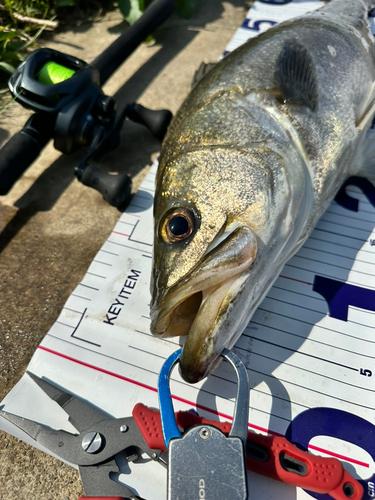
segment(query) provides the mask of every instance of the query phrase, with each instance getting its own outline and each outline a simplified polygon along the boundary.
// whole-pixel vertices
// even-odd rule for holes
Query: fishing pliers
[[[78,434],[71,434],[63,430],[55,430],[25,418],[0,410],[1,415],[26,433],[34,440],[65,461],[78,466],[87,500],[89,498],[117,500],[129,499],[134,500],[143,500],[128,488],[112,479],[112,474],[120,471],[117,462],[125,457],[126,461],[133,461],[140,457],[142,453],[146,453],[152,460],[158,461],[164,466],[160,449],[150,449],[140,429],[148,420],[147,416],[149,411],[154,411],[141,404],[135,406],[133,410],[133,416],[115,419],[108,416],[83,401],[29,372],[28,373],[33,381],[53,400],[60,405],[69,416],[69,421],[77,430]],[[155,428],[155,424],[152,420],[154,432],[143,431],[151,446],[155,446],[154,438],[162,436],[162,429]]]
[[[25,418],[0,410],[1,415],[26,433],[37,442],[65,461],[78,466],[87,500],[125,500],[144,500],[126,486],[115,481],[112,477],[112,473],[118,473],[120,469],[119,464],[124,458],[128,461],[134,461],[144,453],[167,468],[167,458],[162,453],[166,451],[159,411],[149,408],[141,403],[136,404],[130,417],[116,419],[110,417],[79,399],[31,373],[27,372],[38,386],[68,414],[70,423],[77,429],[78,434],[71,434],[63,430],[55,430]],[[270,478],[317,493],[328,494],[335,500],[361,500],[365,497],[362,485],[344,469],[341,462],[334,458],[315,456],[299,448],[280,436],[269,436],[248,432],[246,447],[246,463],[247,469]],[[189,411],[180,411],[175,414],[178,427],[184,431],[194,426],[206,424],[215,426],[225,434],[229,434],[231,427],[230,422],[219,422],[205,419]]]

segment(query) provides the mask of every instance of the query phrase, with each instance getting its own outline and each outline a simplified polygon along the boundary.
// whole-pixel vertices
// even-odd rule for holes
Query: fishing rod
[[[39,49],[30,54],[11,76],[8,82],[9,89],[17,102],[34,112],[21,130],[13,136],[0,151],[0,195],[6,195],[27,168],[33,163],[50,140],[54,139],[54,148],[65,154],[70,154],[83,147],[87,148],[83,159],[75,169],[75,174],[80,182],[99,191],[108,203],[121,209],[127,204],[131,193],[131,178],[126,174],[112,175],[103,171],[89,161],[119,146],[121,128],[126,118],[146,126],[157,139],[162,140],[172,117],[171,111],[165,110],[152,110],[135,103],[129,104],[117,118],[115,98],[104,94],[101,87],[133,51],[171,15],[175,8],[175,0],[154,0],[145,11],[143,15],[90,64],[67,54],[50,49]]]

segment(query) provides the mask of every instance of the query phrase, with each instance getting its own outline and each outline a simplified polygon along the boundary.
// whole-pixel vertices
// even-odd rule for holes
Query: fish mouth
[[[231,346],[233,335],[228,328],[224,328],[223,321],[233,299],[237,294],[243,281],[241,278],[254,261],[257,250],[257,244],[255,236],[252,230],[245,226],[240,226],[231,231],[224,239],[220,237],[211,245],[200,263],[180,282],[169,289],[151,309],[151,330],[154,335],[165,338],[169,337],[187,335],[180,361],[180,373],[184,380],[190,383],[195,383],[205,377],[216,366],[215,362],[224,348]]]

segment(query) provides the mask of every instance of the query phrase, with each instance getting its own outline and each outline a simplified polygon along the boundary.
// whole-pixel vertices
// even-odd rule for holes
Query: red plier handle
[[[283,437],[267,436],[249,432],[246,447],[246,461],[247,469],[270,478],[317,493],[328,494],[336,500],[361,500],[364,492],[362,485],[347,472],[340,461],[334,458],[316,456],[301,450]],[[139,403],[134,407],[133,416],[145,440],[150,448],[166,451],[162,430],[159,412]],[[206,424],[215,426],[228,435],[232,425],[227,422],[219,422],[205,419],[192,412],[176,412],[176,418],[178,426],[185,430],[195,425]]]
[[[301,450],[283,437],[261,435],[249,431],[246,446],[246,461],[247,469],[267,477],[320,494],[329,494],[334,500],[362,500],[364,491],[362,485],[347,472],[340,461],[334,458],[316,456]],[[149,448],[166,451],[163,435],[159,411],[151,409],[139,402],[133,409],[133,416]],[[206,424],[215,426],[228,435],[232,425],[228,422],[221,422],[209,420],[189,412],[176,412],[176,419],[179,427],[186,430],[195,425]],[[121,497],[82,497],[77,500],[126,500]]]

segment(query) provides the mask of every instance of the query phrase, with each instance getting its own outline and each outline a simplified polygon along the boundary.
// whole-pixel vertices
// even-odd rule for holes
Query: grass
[[[15,69],[25,58],[29,52],[38,48],[38,39],[47,32],[63,29],[65,25],[71,26],[72,21],[77,24],[100,17],[103,11],[114,8],[119,8],[129,25],[136,21],[152,0],[0,0],[0,99],[7,91],[7,82],[9,77]],[[186,18],[190,17],[197,0],[177,0],[177,11],[179,15]]]
[[[59,24],[55,21],[57,5],[45,0],[0,0],[0,71],[11,74],[28,53],[34,46],[36,40],[40,35],[44,29],[55,29]]]
[[[0,108],[9,98],[7,82],[10,75],[29,53],[38,48],[38,41],[40,37],[50,36],[55,31],[65,29],[78,24],[99,18],[103,11],[114,8],[116,4],[111,0],[0,0]]]

